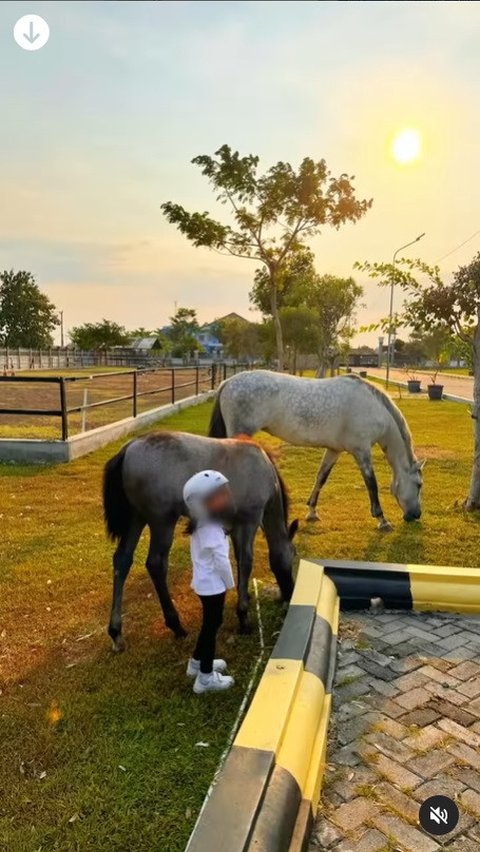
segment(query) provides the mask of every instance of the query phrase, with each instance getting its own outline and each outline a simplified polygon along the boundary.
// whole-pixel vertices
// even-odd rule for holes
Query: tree
[[[86,323],[82,325],[73,327],[69,332],[69,336],[72,344],[82,350],[94,350],[105,349],[116,346],[125,346],[129,344],[131,335],[127,333],[124,327],[112,321],[104,319],[100,322],[94,323]]]
[[[196,310],[189,308],[179,307],[174,316],[170,318],[171,325],[166,334],[171,346],[173,357],[183,357],[189,355],[192,351],[202,349],[197,337],[199,326],[197,319]]]
[[[0,276],[0,343],[5,347],[17,347],[41,349],[52,345],[52,332],[59,323],[55,307],[45,294],[41,292],[32,273],[23,270],[17,272],[5,270]]]
[[[401,325],[408,326],[421,333],[441,330],[447,334],[457,336],[471,351],[474,376],[474,402],[472,412],[474,424],[474,453],[469,492],[465,506],[469,509],[480,509],[480,251],[469,264],[459,267],[453,274],[453,282],[447,283],[442,280],[438,266],[431,267],[420,260],[403,259],[395,264],[362,263],[356,266],[367,272],[383,286],[390,285],[392,280],[402,288],[407,296],[402,312],[395,317],[395,326]],[[380,321],[383,328],[388,328],[388,317]]]
[[[327,274],[322,276],[316,275],[312,278],[300,280],[288,296],[289,300],[307,308],[313,313],[317,327],[316,351],[319,368],[319,375],[324,375],[327,365],[332,370],[339,355],[346,350],[354,332],[355,313],[364,290],[352,277],[342,278]]]
[[[216,323],[216,332],[220,341],[223,343],[225,353],[229,356],[237,360],[241,360],[245,359],[250,362],[256,360],[262,356],[262,344],[260,328],[260,324],[240,319],[228,319],[223,321]]]
[[[337,178],[332,177],[324,160],[314,161],[307,156],[296,171],[289,163],[279,162],[262,175],[258,174],[259,157],[252,155],[242,157],[225,144],[213,156],[203,155],[195,157],[192,162],[200,167],[215,191],[217,201],[228,207],[234,224],[223,223],[210,217],[208,212],[189,213],[181,205],[171,202],[162,203],[162,209],[169,222],[173,224],[196,246],[205,246],[220,253],[260,262],[267,275],[270,310],[274,325],[279,369],[283,369],[283,338],[279,310],[279,295],[282,291],[289,261],[296,252],[326,224],[337,229],[347,221],[357,222],[371,206],[372,200],[358,200],[355,196],[351,175],[342,174]]]
[[[296,306],[286,306],[280,308],[280,317],[286,346],[291,349],[292,356],[291,369],[295,375],[297,371],[297,355],[308,355],[317,351],[319,336],[319,328],[318,317],[314,311],[304,305]]]
[[[317,274],[314,265],[314,255],[309,249],[302,246],[296,251],[292,252],[285,262],[282,277],[282,285],[277,294],[277,306],[279,310],[286,305],[290,305],[295,299],[294,293],[298,291],[299,287],[305,286],[314,279]],[[266,268],[262,267],[256,270],[254,277],[254,284],[249,294],[249,298],[253,305],[266,317],[271,317],[270,277]]]

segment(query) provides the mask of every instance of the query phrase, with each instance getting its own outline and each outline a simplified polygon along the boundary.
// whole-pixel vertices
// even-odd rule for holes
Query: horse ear
[[[298,519],[295,519],[290,525],[288,531],[288,536],[290,540],[291,542],[298,531],[299,523]]]
[[[422,471],[426,463],[427,459],[423,459],[416,462],[415,466],[417,471]]]

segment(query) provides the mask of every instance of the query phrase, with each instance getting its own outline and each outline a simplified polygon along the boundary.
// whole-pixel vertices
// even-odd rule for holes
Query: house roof
[[[149,350],[158,347],[158,337],[145,337],[143,338],[139,337],[132,340],[130,346],[135,349],[140,350]]]
[[[250,322],[247,319],[235,312],[231,312],[219,318],[217,318],[216,322],[230,321],[234,320],[238,321],[239,320],[243,322]]]

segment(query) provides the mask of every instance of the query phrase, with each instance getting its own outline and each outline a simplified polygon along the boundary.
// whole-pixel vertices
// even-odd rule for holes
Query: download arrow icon
[[[13,31],[14,38],[17,43],[23,50],[30,51],[38,51],[48,42],[50,31],[48,23],[39,15],[29,14],[22,17],[15,23]]]
[[[40,33],[35,33],[34,30],[34,25],[33,21],[29,21],[29,33],[23,33],[24,37],[28,40],[30,44],[32,44],[40,37]]]

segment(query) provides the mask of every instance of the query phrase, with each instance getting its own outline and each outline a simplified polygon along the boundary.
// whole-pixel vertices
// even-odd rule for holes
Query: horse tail
[[[227,431],[226,426],[221,409],[221,395],[224,385],[223,383],[219,389],[216,396],[213,408],[209,425],[208,434],[209,437],[222,438],[227,438]]]
[[[112,541],[120,539],[122,535],[126,533],[129,527],[132,515],[132,508],[128,500],[124,489],[122,472],[125,454],[128,444],[105,464],[103,479],[103,498],[104,516],[107,534]]]

